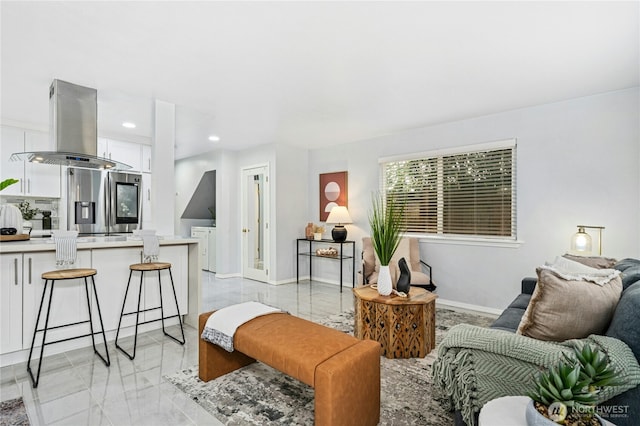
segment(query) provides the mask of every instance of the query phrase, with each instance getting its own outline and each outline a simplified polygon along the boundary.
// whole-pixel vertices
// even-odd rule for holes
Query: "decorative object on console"
[[[400,242],[403,225],[402,217],[404,212],[404,204],[399,204],[392,198],[384,199],[382,195],[372,196],[372,209],[369,215],[369,222],[371,230],[373,246],[381,265],[379,271],[377,288],[380,295],[389,296],[392,291],[392,282],[389,268],[389,264]]]
[[[325,173],[319,175],[319,199],[320,221],[325,222],[327,219],[332,209],[336,206],[348,207],[348,189],[347,185],[348,179],[348,175],[346,171],[341,172]]]
[[[324,232],[324,227],[316,225],[313,225],[313,239],[316,240],[321,240]]]
[[[602,232],[605,228],[602,226],[594,226],[578,225],[578,232],[574,234],[571,240],[571,254],[578,255],[590,255],[592,252],[592,239],[590,235],[586,233],[585,228],[590,229],[598,229],[598,255],[602,255]]]
[[[335,206],[331,211],[326,221],[327,224],[337,224],[332,231],[332,237],[335,242],[344,242],[347,237],[347,231],[343,224],[353,223],[346,206]]]
[[[338,251],[337,249],[333,247],[328,247],[330,248],[319,248],[315,251],[317,256],[326,257],[337,257],[338,255]]]
[[[410,289],[411,278],[411,274],[410,269],[404,257],[399,260],[398,265],[400,272],[400,276],[396,285],[396,291],[401,292],[408,294]]]
[[[313,231],[314,227],[313,223],[309,222],[305,228],[305,238],[309,239],[313,239]]]

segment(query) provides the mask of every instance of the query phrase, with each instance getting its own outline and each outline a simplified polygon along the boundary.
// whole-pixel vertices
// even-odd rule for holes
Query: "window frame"
[[[390,162],[435,159],[438,165],[437,175],[438,184],[437,189],[438,221],[442,219],[443,203],[444,192],[441,184],[444,174],[442,169],[443,157],[465,154],[512,149],[511,176],[511,219],[512,223],[510,236],[495,236],[472,234],[464,234],[444,233],[441,229],[438,233],[418,232],[407,232],[406,235],[438,243],[453,243],[469,245],[484,245],[502,247],[518,247],[522,242],[518,238],[517,205],[517,142],[515,138],[490,142],[407,154],[383,157],[379,158],[379,191],[386,195],[385,187],[385,165]]]

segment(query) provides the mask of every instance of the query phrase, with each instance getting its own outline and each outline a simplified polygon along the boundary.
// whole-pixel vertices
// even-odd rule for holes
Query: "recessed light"
[[[136,124],[131,122],[123,122],[122,125],[123,127],[132,129],[135,128],[136,128]]]
[[[219,137],[215,135],[212,135],[208,137],[209,140],[213,142],[216,142],[220,140],[220,137]]]

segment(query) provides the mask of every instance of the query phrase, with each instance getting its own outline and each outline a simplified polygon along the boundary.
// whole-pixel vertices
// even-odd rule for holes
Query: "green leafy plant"
[[[0,191],[4,190],[7,187],[14,184],[19,182],[19,180],[17,179],[9,178],[0,182]]]
[[[579,348],[574,348],[575,359],[566,355],[563,361],[538,375],[535,380],[535,389],[528,393],[529,397],[538,403],[537,410],[544,415],[548,412],[548,407],[555,404],[558,409],[550,419],[561,424],[588,424],[593,416],[599,393],[604,387],[618,385],[617,373],[610,364],[606,355],[598,348],[593,349],[588,343]]]
[[[34,216],[40,212],[41,211],[37,208],[30,208],[30,205],[28,201],[22,201],[18,206],[22,214],[23,219],[25,220],[29,220],[33,219]]]
[[[386,203],[381,194],[372,196],[372,208],[369,215],[369,220],[372,236],[372,243],[375,251],[380,261],[381,265],[388,266],[395,251],[399,244],[404,227],[403,214],[404,216],[404,204],[392,198],[387,198]]]

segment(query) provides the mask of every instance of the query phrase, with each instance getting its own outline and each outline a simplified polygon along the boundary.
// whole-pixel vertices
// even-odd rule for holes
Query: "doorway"
[[[259,281],[268,282],[269,272],[269,208],[270,204],[269,193],[269,165],[263,165],[242,169],[242,198],[241,202],[242,218],[242,265],[243,277]]]

